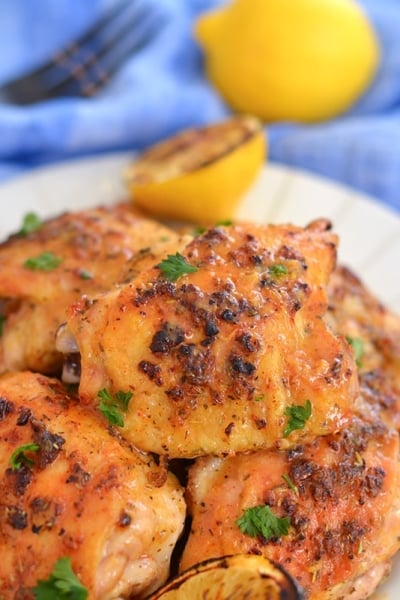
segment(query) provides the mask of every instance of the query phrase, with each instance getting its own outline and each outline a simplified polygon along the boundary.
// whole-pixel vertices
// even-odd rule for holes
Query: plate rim
[[[33,168],[13,175],[0,183],[0,203],[8,193],[12,194],[13,190],[35,180],[46,179],[47,174],[55,176],[82,168],[92,169],[101,165],[110,170],[115,168],[115,173],[134,159],[137,154],[135,151],[118,151],[98,154],[92,154],[70,158],[52,163],[38,166]],[[266,161],[262,168],[262,172],[268,170],[275,173],[296,177],[300,176],[311,183],[316,182],[330,187],[342,194],[356,197],[364,203],[371,205],[377,210],[395,219],[400,227],[400,215],[391,207],[383,204],[377,199],[343,183],[301,168],[293,167],[280,163]],[[397,570],[395,565],[387,583],[378,588],[376,600],[380,599],[394,600],[400,592],[400,552],[396,556]],[[115,202],[116,198],[112,198],[109,202]],[[121,174],[121,184],[123,179]],[[4,203],[0,205],[4,207]]]

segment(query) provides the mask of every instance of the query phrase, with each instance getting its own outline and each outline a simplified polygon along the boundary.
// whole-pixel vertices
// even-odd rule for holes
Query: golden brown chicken
[[[0,246],[0,312],[3,322],[3,332],[0,341],[0,371],[28,369],[53,374],[59,372],[62,362],[60,353],[55,349],[55,335],[58,327],[65,319],[65,308],[82,295],[93,294],[107,290],[115,283],[126,276],[125,269],[135,270],[134,264],[126,267],[126,261],[156,257],[158,245],[170,247],[177,234],[160,224],[135,214],[129,204],[120,204],[112,207],[101,207],[74,213],[67,213],[38,225],[38,229],[26,234],[21,233],[12,236]]]
[[[399,441],[397,432],[390,430],[379,420],[363,421],[355,417],[347,428],[338,433],[317,438],[309,444],[286,451],[260,451],[227,458],[211,457],[198,458],[190,470],[188,492],[189,509],[193,518],[190,535],[181,560],[182,570],[204,559],[238,553],[261,554],[281,564],[303,587],[309,600],[362,600],[370,596],[380,581],[390,571],[390,560],[400,546],[400,500]]]
[[[133,395],[122,434],[141,449],[175,457],[192,457],[204,454],[220,454],[266,447],[292,445],[301,440],[342,428],[351,415],[353,402],[358,392],[357,371],[350,346],[330,331],[322,319],[327,307],[326,284],[335,263],[336,236],[331,233],[327,222],[319,221],[304,229],[292,226],[239,225],[215,228],[196,238],[179,252],[142,273],[130,283],[98,298],[94,302],[84,299],[73,307],[68,325],[81,353],[82,369],[80,396],[86,403],[99,404],[98,393],[104,387],[111,393],[132,391]],[[304,422],[289,428],[290,412],[302,412]]]
[[[359,370],[363,401],[367,401],[385,421],[388,425],[400,430],[400,317],[389,310],[371,293],[357,276],[345,267],[339,267],[333,272],[328,285],[329,306],[326,317],[331,327],[345,337],[353,347]]]
[[[25,372],[0,377],[0,594],[1,600],[32,599],[32,590],[41,581],[52,583],[53,568],[59,559],[70,560],[75,577],[89,590],[89,600],[107,600],[127,598],[141,598],[164,582],[168,575],[171,554],[183,527],[185,512],[182,490],[175,477],[143,455],[122,443],[115,431],[109,430],[104,419],[85,410],[67,393],[59,382],[41,375]]]
[[[304,587],[310,599],[331,600],[342,598],[357,600],[368,598],[390,569],[390,559],[399,548],[400,516],[400,476],[398,458],[398,437],[393,427],[399,428],[400,420],[399,368],[400,364],[400,319],[385,308],[350,270],[338,266],[331,276],[328,285],[329,307],[325,319],[333,329],[346,338],[354,353],[358,365],[361,392],[354,405],[361,418],[354,417],[351,424],[340,432],[284,452],[264,451],[223,459],[213,457],[198,459],[191,469],[187,494],[193,518],[191,533],[181,561],[182,570],[201,559],[240,552],[260,553],[281,563]]]

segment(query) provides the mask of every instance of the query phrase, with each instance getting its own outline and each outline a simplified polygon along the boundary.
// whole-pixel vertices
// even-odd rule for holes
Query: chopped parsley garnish
[[[170,255],[160,263],[157,266],[161,271],[164,276],[170,281],[176,281],[180,277],[185,274],[193,273],[198,271],[198,268],[194,266],[189,264],[183,256],[177,252],[175,255]]]
[[[25,261],[23,265],[26,268],[32,270],[37,270],[50,271],[54,269],[60,265],[63,261],[63,259],[55,255],[51,252],[47,251],[35,257],[30,258]]]
[[[27,453],[32,453],[37,452],[40,448],[39,444],[33,443],[27,443],[19,447],[11,454],[10,461],[9,460],[12,470],[19,470],[22,466],[24,464],[31,467],[34,463],[33,459],[28,456]]]
[[[70,557],[63,557],[57,560],[49,577],[47,580],[39,580],[36,587],[32,590],[35,600],[86,600],[88,596],[88,591],[86,587],[82,585],[72,569]]]
[[[292,405],[286,408],[285,414],[288,418],[287,426],[284,431],[284,437],[288,437],[291,432],[295,430],[303,429],[307,421],[310,417],[312,413],[312,406],[310,400],[306,400],[305,405]]]
[[[272,276],[277,277],[284,275],[288,273],[286,266],[282,264],[277,263],[269,266],[268,269]]]
[[[293,483],[288,474],[284,474],[283,473],[282,478],[286,483],[291,490],[297,495],[298,495],[298,490],[297,486]]]
[[[6,316],[4,315],[0,315],[0,338],[3,334],[3,326],[6,320]]]
[[[206,227],[202,226],[199,226],[195,228],[192,233],[194,237],[201,235],[207,231]]]
[[[233,225],[233,221],[231,220],[220,220],[215,223],[215,225],[216,227],[221,226],[229,226]]]
[[[87,270],[85,269],[80,269],[79,272],[79,277],[84,280],[89,280],[93,279],[93,274]]]
[[[352,346],[356,363],[359,368],[362,366],[362,358],[364,351],[364,343],[362,339],[357,337],[354,337],[346,336],[346,339],[348,343]]]
[[[255,396],[254,399],[255,402],[260,402],[265,399],[265,395],[263,394],[261,395]]]
[[[132,392],[117,391],[113,396],[104,388],[98,392],[98,398],[100,398],[99,409],[102,413],[112,425],[116,425],[120,427],[124,427],[124,418],[123,413],[126,413],[128,409],[129,403],[133,395]]]
[[[39,230],[42,225],[42,221],[35,212],[29,212],[24,216],[21,228],[18,235],[25,236],[33,232]]]
[[[269,540],[273,538],[279,538],[283,535],[287,535],[290,527],[290,518],[286,517],[280,518],[276,516],[268,505],[259,505],[245,510],[243,515],[235,522],[243,533],[252,537],[261,536],[266,540]]]
[[[161,242],[165,242],[169,241],[170,237],[169,239],[169,236],[163,235],[165,236],[161,236],[160,239]]]

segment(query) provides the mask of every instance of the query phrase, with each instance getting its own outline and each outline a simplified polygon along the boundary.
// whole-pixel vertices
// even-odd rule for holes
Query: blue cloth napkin
[[[26,107],[19,107],[0,101],[0,181],[31,167],[81,155],[120,150],[138,150],[185,127],[219,121],[231,112],[204,76],[202,53],[192,35],[193,21],[201,12],[222,4],[225,0],[145,0],[164,10],[168,20],[151,44],[129,59],[107,87],[93,99],[70,98],[58,99]],[[335,120],[311,126],[282,123],[267,126],[270,148],[269,160],[305,169],[339,181],[370,194],[383,203],[400,212],[400,4],[397,0],[361,0],[375,27],[382,47],[382,61],[379,72],[371,88],[349,113]],[[55,51],[90,25],[114,0],[82,0],[73,3],[69,0],[0,0],[0,85],[42,63]]]

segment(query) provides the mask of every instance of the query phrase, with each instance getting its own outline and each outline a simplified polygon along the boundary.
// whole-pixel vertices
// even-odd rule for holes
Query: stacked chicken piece
[[[242,224],[216,226],[190,239],[134,213],[125,205],[55,218],[31,234],[14,236],[0,247],[0,292],[5,320],[1,348],[2,371],[14,371],[0,378],[1,491],[0,553],[8,558],[0,566],[0,582],[5,600],[30,591],[38,581],[48,577],[55,560],[67,557],[92,599],[143,598],[167,579],[171,555],[185,523],[184,485],[190,521],[182,552],[176,557],[181,570],[208,558],[240,553],[262,554],[284,566],[312,599],[367,598],[390,569],[390,560],[399,547],[400,525],[399,468],[400,320],[382,307],[346,269],[335,269],[337,240],[326,220],[316,221],[307,227]],[[26,260],[44,253],[60,260],[49,270],[27,268]],[[30,371],[60,376],[63,363],[63,381],[80,383],[75,397],[57,380]],[[169,463],[182,474],[180,483],[170,471]]]

